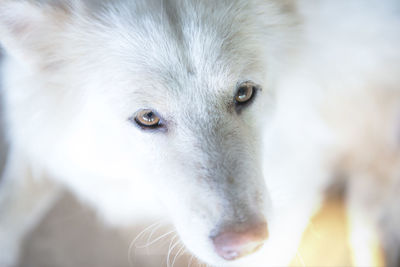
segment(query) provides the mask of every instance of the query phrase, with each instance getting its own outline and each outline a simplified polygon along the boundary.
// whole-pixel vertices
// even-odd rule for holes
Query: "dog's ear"
[[[0,0],[0,43],[5,49],[7,53],[27,63],[37,62],[44,53],[48,53],[51,46],[57,46],[57,38],[65,24],[68,13],[66,9],[59,6],[55,6],[46,4],[41,1],[41,3],[34,3],[33,1],[17,0]]]

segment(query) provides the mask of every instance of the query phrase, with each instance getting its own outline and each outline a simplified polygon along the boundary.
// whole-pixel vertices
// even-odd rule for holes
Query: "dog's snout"
[[[268,237],[267,223],[265,222],[249,223],[244,226],[246,227],[229,227],[225,229],[212,238],[215,250],[219,256],[226,260],[230,261],[245,256],[254,252],[260,248],[264,243]]]

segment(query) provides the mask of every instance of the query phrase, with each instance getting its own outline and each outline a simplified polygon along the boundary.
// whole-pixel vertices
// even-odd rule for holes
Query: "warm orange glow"
[[[343,201],[339,199],[332,199],[326,201],[321,209],[312,219],[307,229],[304,234],[296,256],[292,261],[291,266],[357,266],[355,259],[362,257],[363,262],[369,261],[368,266],[384,266],[384,262],[381,247],[378,240],[376,231],[369,234],[374,238],[370,238],[366,247],[368,251],[363,250],[361,254],[359,249],[365,249],[355,247],[351,245],[349,231],[346,209]]]

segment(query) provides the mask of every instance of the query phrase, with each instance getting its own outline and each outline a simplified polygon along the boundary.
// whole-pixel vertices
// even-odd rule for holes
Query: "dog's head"
[[[98,120],[101,125],[110,125],[102,130],[106,133],[111,132],[114,137],[109,139],[117,152],[113,157],[115,161],[130,162],[131,175],[153,184],[170,215],[182,240],[195,255],[212,264],[226,263],[246,255],[258,249],[268,239],[268,215],[270,211],[270,200],[264,180],[262,164],[262,136],[273,106],[274,76],[279,68],[292,22],[287,17],[291,7],[284,1],[179,1],[144,1],[121,1],[98,4],[75,2],[49,4],[44,1],[34,5],[19,1],[2,1],[0,8],[2,42],[10,54],[24,62],[46,89],[40,94],[57,94],[57,99],[73,99],[89,109],[77,108],[73,110],[62,100],[58,107],[64,114],[70,112],[76,117],[87,118],[86,125]],[[118,153],[120,147],[124,148],[125,153]]]

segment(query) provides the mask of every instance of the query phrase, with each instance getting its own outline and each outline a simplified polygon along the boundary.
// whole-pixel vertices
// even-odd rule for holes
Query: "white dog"
[[[399,4],[394,0],[313,1],[253,0],[208,0],[34,1],[0,0],[0,41],[5,51],[2,70],[2,92],[6,137],[10,147],[0,189],[0,266],[12,266],[16,263],[21,238],[36,223],[57,194],[59,186],[66,186],[84,201],[98,210],[105,220],[113,224],[131,223],[150,208],[142,204],[162,200],[151,205],[153,213],[166,210],[186,247],[202,261],[212,265],[258,266],[261,257],[264,265],[288,264],[295,251],[303,230],[320,202],[324,190],[338,169],[353,178],[367,174],[375,178],[383,167],[391,188],[398,184],[396,154],[388,140],[395,142],[399,77]],[[362,210],[362,189],[356,178],[349,180],[353,210]],[[392,204],[398,199],[396,190],[388,201],[377,202],[377,209],[393,221],[398,213]],[[364,157],[377,147],[382,147],[377,158]],[[391,241],[399,248],[398,235],[391,235]],[[396,233],[396,227],[381,227],[389,233]],[[363,135],[376,129],[382,135]],[[383,216],[374,213],[375,224]],[[388,251],[390,261],[398,253]],[[372,163],[376,165],[372,170],[365,167]],[[387,185],[378,195],[388,192]],[[361,126],[353,122],[365,120]]]

